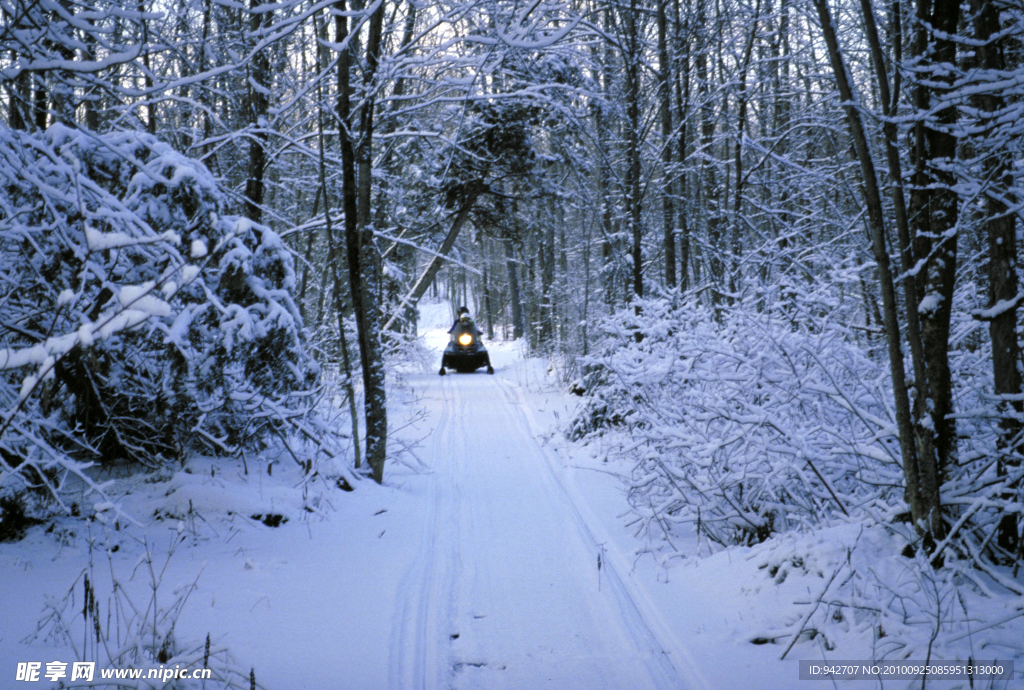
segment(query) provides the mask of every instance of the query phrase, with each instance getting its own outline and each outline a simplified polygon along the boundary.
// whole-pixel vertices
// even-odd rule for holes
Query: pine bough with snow
[[[301,318],[291,296],[295,281],[291,256],[277,234],[246,219],[222,215],[223,199],[209,170],[148,135],[132,131],[98,135],[55,125],[41,134],[0,129],[0,371],[0,494],[34,490],[61,505],[58,487],[69,470],[95,489],[87,468],[91,464],[135,463],[155,468],[195,450],[219,455],[261,443],[309,410],[320,367],[306,352]]]

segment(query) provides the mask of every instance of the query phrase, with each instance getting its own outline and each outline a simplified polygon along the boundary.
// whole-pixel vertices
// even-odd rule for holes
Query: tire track
[[[448,686],[449,664],[447,658],[449,651],[444,642],[444,629],[449,627],[453,572],[450,566],[454,558],[453,541],[447,531],[448,523],[459,502],[459,491],[450,451],[456,434],[452,433],[453,417],[457,417],[456,407],[462,405],[456,388],[442,378],[435,397],[440,403],[437,425],[432,435],[431,451],[432,469],[427,490],[429,494],[428,510],[421,535],[419,553],[403,578],[398,593],[399,603],[392,624],[389,677],[389,689],[394,690],[432,690]]]
[[[564,485],[551,457],[536,439],[537,427],[521,390],[497,377],[425,377],[414,385],[423,392],[422,403],[437,411],[437,424],[430,440],[432,474],[426,484],[428,504],[418,553],[401,580],[392,628],[389,675],[390,690],[496,689],[620,690],[625,687],[649,690],[704,690],[708,688],[687,650],[674,636],[640,585],[628,579],[629,563],[607,537],[585,503]],[[600,589],[593,562],[599,552],[605,557]]]
[[[620,574],[630,572],[629,561],[599,525],[589,509],[574,497],[559,477],[549,454],[537,440],[538,428],[522,391],[498,380],[506,410],[523,437],[529,439],[533,453],[540,460],[545,478],[552,485],[559,500],[569,509],[580,537],[595,553],[602,552],[604,576],[613,594],[624,623],[639,648],[652,651],[647,666],[658,688],[666,690],[709,690],[710,686],[701,673],[694,657],[676,637],[649,598],[638,585],[633,584]]]

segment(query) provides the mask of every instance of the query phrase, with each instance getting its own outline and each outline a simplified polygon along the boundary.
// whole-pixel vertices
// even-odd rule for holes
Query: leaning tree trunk
[[[436,255],[432,258],[408,294],[404,297],[395,314],[390,317],[384,326],[384,330],[393,330],[402,319],[407,318],[410,310],[414,313],[419,301],[433,282],[453,247],[477,200],[484,190],[484,184],[480,181],[467,185],[463,195],[462,203],[449,231],[439,248]]]

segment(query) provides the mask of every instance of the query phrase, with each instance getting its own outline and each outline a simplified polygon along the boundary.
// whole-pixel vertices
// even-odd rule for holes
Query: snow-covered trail
[[[392,628],[389,679],[392,690],[499,688],[697,689],[704,686],[686,649],[671,634],[640,591],[630,590],[620,571],[629,562],[600,543],[576,501],[565,490],[545,449],[534,439],[524,398],[500,373],[496,375],[421,375],[409,379],[434,421],[424,460],[431,465],[428,508],[418,554],[401,581]]]

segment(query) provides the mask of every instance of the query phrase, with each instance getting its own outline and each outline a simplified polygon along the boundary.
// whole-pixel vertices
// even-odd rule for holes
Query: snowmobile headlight
[[[464,346],[468,346],[472,344],[473,340],[473,336],[467,333],[463,333],[465,334],[460,335],[458,339],[459,343]]]

